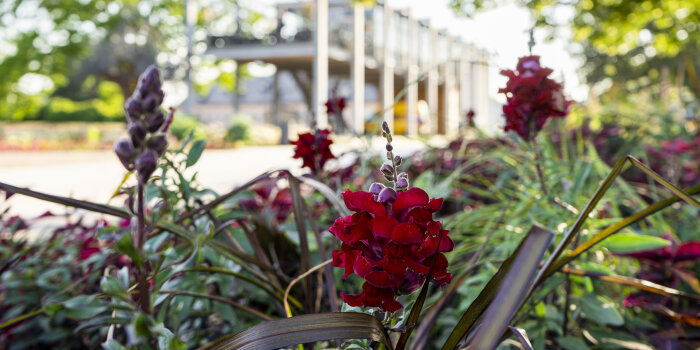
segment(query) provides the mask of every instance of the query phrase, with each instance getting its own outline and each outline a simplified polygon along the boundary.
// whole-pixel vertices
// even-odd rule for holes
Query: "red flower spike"
[[[315,174],[321,171],[328,160],[335,158],[330,149],[332,142],[328,137],[330,133],[330,131],[326,129],[322,130],[316,130],[314,134],[310,133],[303,133],[298,135],[298,140],[289,143],[295,146],[293,159],[301,158],[304,161],[302,167],[307,167]]]
[[[549,118],[566,116],[571,102],[565,99],[562,85],[547,77],[552,73],[552,69],[540,67],[539,56],[528,56],[520,58],[515,71],[509,70],[504,70],[500,73],[509,78],[505,88],[500,89],[498,93],[504,93],[508,99],[502,110],[506,120],[505,131],[514,131],[526,141],[532,139],[542,128]]]
[[[405,191],[399,191],[395,202],[380,203],[376,201],[373,193],[361,191],[346,191],[342,194],[346,205],[354,214],[336,220],[329,231],[343,242],[341,249],[333,252],[333,266],[345,268],[344,278],[354,273],[365,280],[362,293],[354,295],[341,294],[345,302],[352,306],[377,307],[385,311],[393,312],[403,307],[394,298],[399,295],[412,293],[422,285],[434,261],[431,281],[441,286],[448,284],[453,276],[447,272],[448,261],[442,253],[453,250],[454,242],[448,237],[449,231],[442,229],[439,222],[433,220],[432,214],[439,210],[443,203],[442,199],[430,199],[427,193],[421,189],[415,187]]]

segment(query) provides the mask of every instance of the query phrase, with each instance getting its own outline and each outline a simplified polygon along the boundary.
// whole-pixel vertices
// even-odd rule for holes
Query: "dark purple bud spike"
[[[139,148],[143,143],[147,134],[147,130],[144,127],[139,121],[135,123],[130,123],[127,129],[129,135],[134,146],[134,147]]]

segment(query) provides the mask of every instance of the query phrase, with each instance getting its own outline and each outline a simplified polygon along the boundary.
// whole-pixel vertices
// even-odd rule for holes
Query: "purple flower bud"
[[[393,150],[393,146],[391,144],[387,144],[386,146],[386,150],[389,152],[391,152]]]
[[[397,195],[395,190],[389,187],[385,188],[378,194],[379,202],[386,203],[392,203],[396,201]]]
[[[143,112],[141,104],[140,97],[136,94],[135,94],[128,98],[125,104],[125,109],[127,116],[129,120],[134,121],[138,120]]]
[[[153,94],[149,94],[143,99],[142,103],[143,111],[147,113],[153,112],[158,105],[157,97]]]
[[[396,188],[399,190],[405,190],[407,189],[409,185],[408,181],[406,177],[399,177],[396,183]]]
[[[389,134],[390,132],[388,125],[389,124],[385,121],[383,121],[382,124],[382,129],[385,133]]]
[[[156,132],[163,125],[165,121],[165,117],[162,111],[160,110],[159,110],[149,115],[145,118],[145,122],[147,130],[152,133]]]
[[[372,183],[369,188],[369,192],[373,194],[378,195],[385,187],[383,184],[379,183]]]
[[[398,174],[397,177],[400,178],[404,178],[408,179],[408,174],[406,172],[402,172]]]
[[[142,154],[138,156],[135,162],[135,166],[139,180],[143,183],[146,183],[150,177],[157,167],[158,157],[155,151],[146,149]]]
[[[137,122],[138,123],[130,123],[128,126],[127,131],[130,137],[134,147],[140,147],[143,143],[145,139],[147,132],[145,128],[144,128],[142,124]]]
[[[394,171],[393,167],[387,164],[383,164],[380,169],[381,172],[386,175],[392,175]]]
[[[139,78],[138,89],[144,97],[150,93],[155,92],[161,89],[161,81],[159,72],[155,65],[151,65],[143,72]]]
[[[129,139],[122,139],[115,143],[113,149],[114,151],[125,168],[130,171],[134,169],[133,159],[135,155],[135,151],[131,142]]]
[[[402,158],[398,155],[394,157],[393,161],[397,167],[401,165],[402,161]]]
[[[148,139],[146,142],[146,147],[156,152],[158,156],[162,156],[165,152],[167,148],[168,144],[166,135],[161,133],[162,134],[157,134],[150,137]]]

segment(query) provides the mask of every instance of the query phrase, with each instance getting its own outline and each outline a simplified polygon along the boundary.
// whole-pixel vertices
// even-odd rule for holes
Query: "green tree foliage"
[[[104,99],[102,90],[118,87],[123,97],[127,97],[135,85],[137,74],[150,64],[156,63],[164,69],[167,79],[184,80],[187,69],[187,29],[185,25],[185,2],[178,0],[80,0],[40,0],[32,1],[8,0],[0,2],[0,76],[0,120],[14,120],[37,119],[51,114],[57,105],[63,106],[61,113],[50,118],[87,119],[109,119],[114,113],[104,114],[105,110],[121,109],[122,101]],[[206,38],[213,25],[230,35],[237,29],[240,22],[242,29],[257,19],[254,11],[247,10],[247,16],[237,20],[235,0],[200,1],[192,0],[197,16],[193,31],[193,53],[202,54],[206,49]],[[198,92],[205,93],[211,84],[219,84],[232,91],[235,84],[235,64],[230,61],[195,57],[192,61],[192,72]],[[206,78],[197,80],[197,70],[207,70]],[[67,109],[81,113],[63,113]],[[108,108],[95,106],[109,104]]]
[[[583,69],[588,83],[593,84],[605,82],[621,85],[626,89],[634,91],[653,85],[674,81],[680,86],[685,86],[695,99],[700,99],[700,88],[697,72],[700,54],[700,0],[691,0],[518,0],[535,12],[538,26],[555,26],[563,20],[557,17],[562,11],[554,11],[558,7],[567,7],[574,10],[573,18],[568,24],[572,31],[574,41],[582,46],[581,54],[585,60]],[[481,9],[495,6],[501,1],[463,0],[451,0],[451,6],[457,14],[470,15]]]

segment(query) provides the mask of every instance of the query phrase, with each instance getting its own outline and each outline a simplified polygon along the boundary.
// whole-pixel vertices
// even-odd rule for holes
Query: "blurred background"
[[[208,152],[200,165],[202,173],[215,173],[208,183],[214,186],[227,171],[217,171],[222,159],[251,164],[250,172],[235,172],[244,179],[270,167],[299,164],[288,159],[292,149],[287,144],[299,131],[328,126],[335,130],[337,145],[352,145],[355,136],[373,132],[381,119],[388,121],[399,135],[425,139],[436,135],[455,136],[469,121],[470,111],[477,127],[491,135],[502,128],[501,105],[505,99],[497,90],[506,84],[499,70],[513,68],[519,57],[530,53],[542,56],[543,65],[554,68],[553,78],[563,82],[568,96],[578,102],[566,124],[599,130],[611,123],[624,127],[622,132],[643,132],[668,139],[697,129],[700,92],[698,77],[700,31],[700,0],[572,0],[449,0],[361,1],[339,0],[290,1],[258,0],[78,0],[3,0],[0,4],[0,162],[3,171],[0,180],[37,189],[100,198],[98,187],[85,186],[85,179],[103,178],[105,183],[118,184],[104,168],[119,165],[108,151],[124,131],[123,102],[135,86],[139,73],[153,63],[160,68],[165,80],[166,107],[176,107],[177,115],[171,129],[173,138],[181,140],[190,134],[224,153]],[[241,148],[271,144],[268,148]]]

